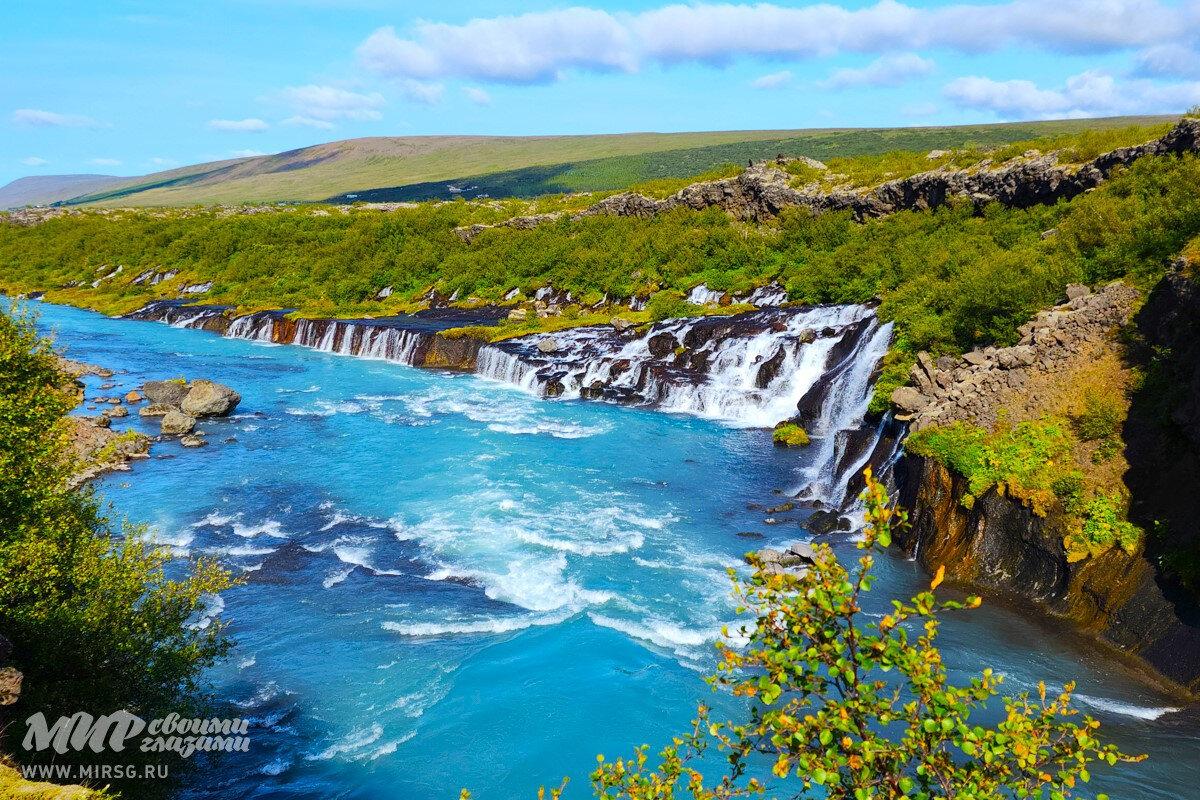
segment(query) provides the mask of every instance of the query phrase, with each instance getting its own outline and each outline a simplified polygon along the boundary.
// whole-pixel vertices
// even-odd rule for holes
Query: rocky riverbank
[[[1194,285],[1180,263],[1159,285],[1137,314],[1138,292],[1118,283],[1093,292],[1082,286],[1068,287],[1068,302],[1042,312],[1021,329],[1022,340],[1013,347],[972,352],[959,359],[932,359],[924,354],[912,370],[912,386],[898,389],[893,398],[914,431],[965,423],[991,432],[1038,419],[1070,420],[1087,398],[1101,397],[1120,417],[1108,450],[1081,437],[1068,457],[1077,460],[1076,477],[1106,497],[1127,497],[1128,518],[1145,531],[1134,547],[1113,546],[1084,553],[1067,546],[1080,532],[1080,511],[1061,495],[1037,504],[999,482],[982,492],[944,460],[908,452],[898,468],[899,502],[910,510],[912,526],[895,537],[900,548],[931,571],[944,566],[949,579],[1014,599],[1128,654],[1192,695],[1200,694],[1200,614],[1192,565],[1200,535],[1194,482],[1200,473],[1193,409],[1200,359],[1195,337],[1198,307]],[[1027,459],[1048,458],[1029,452]]]
[[[179,437],[183,447],[202,447],[207,443],[204,432],[196,429],[198,420],[229,415],[241,401],[240,395],[228,386],[203,379],[187,382],[182,380],[150,381],[121,393],[125,386],[113,372],[103,367],[60,358],[60,369],[75,379],[79,402],[88,410],[100,412],[93,415],[73,415],[66,418],[68,443],[77,468],[71,480],[71,486],[79,486],[105,473],[130,470],[132,461],[149,458],[152,444],[167,437]],[[162,418],[159,438],[129,428],[114,428],[113,421],[132,418],[131,408],[136,410],[139,418]],[[92,391],[82,379],[87,375],[105,381]],[[112,397],[98,392],[116,391]]]

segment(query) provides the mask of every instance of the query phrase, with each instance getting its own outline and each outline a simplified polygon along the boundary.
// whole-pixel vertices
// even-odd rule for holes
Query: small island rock
[[[170,435],[181,435],[190,433],[195,427],[196,421],[194,417],[173,409],[164,414],[161,424],[161,430],[163,434]]]
[[[222,384],[206,380],[195,380],[191,385],[180,406],[182,411],[192,416],[224,416],[232,412],[241,401],[241,396],[231,388]]]

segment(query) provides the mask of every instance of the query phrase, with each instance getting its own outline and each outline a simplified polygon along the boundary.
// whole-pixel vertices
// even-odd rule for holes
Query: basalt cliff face
[[[1062,542],[1067,522],[1060,507],[1043,517],[992,489],[974,501],[970,510],[961,502],[968,493],[967,479],[954,474],[935,460],[909,454],[902,460],[897,477],[901,504],[910,509],[911,526],[895,538],[901,549],[932,571],[944,565],[948,576],[961,583],[1032,602],[1051,617],[1062,619],[1137,658],[1191,694],[1200,693],[1200,619],[1190,601],[1162,581],[1155,566],[1143,553],[1129,554],[1118,548],[1080,562],[1069,562]]]
[[[1040,313],[1022,330],[1023,338],[1016,347],[970,353],[961,361],[922,359],[913,369],[913,386],[898,391],[895,400],[909,413],[900,415],[917,428],[964,422],[990,429],[1012,413],[1014,422],[1047,413],[1049,396],[1096,385],[1097,367],[1106,360],[1153,377],[1137,383],[1120,436],[1122,447],[1115,483],[1123,484],[1131,499],[1128,518],[1148,533],[1133,554],[1118,547],[1077,561],[1069,558],[1064,542],[1072,522],[1057,499],[1042,516],[996,487],[972,499],[968,480],[933,458],[907,453],[895,472],[902,505],[910,510],[911,527],[895,537],[901,549],[931,571],[944,566],[948,576],[964,584],[1017,599],[1135,657],[1193,695],[1200,694],[1200,609],[1195,588],[1200,540],[1200,403],[1200,294],[1182,259],[1160,282],[1135,314],[1137,292],[1117,283],[1091,294],[1085,287],[1070,287],[1068,303]],[[1115,331],[1131,322],[1140,334],[1141,345],[1119,341]],[[1123,395],[1123,385],[1105,385],[1106,393]]]

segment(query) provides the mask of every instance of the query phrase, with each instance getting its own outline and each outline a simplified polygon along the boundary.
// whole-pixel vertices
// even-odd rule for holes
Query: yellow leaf
[[[930,585],[931,591],[936,589],[940,586],[944,579],[945,573],[945,567],[943,565],[938,567],[936,574]]]

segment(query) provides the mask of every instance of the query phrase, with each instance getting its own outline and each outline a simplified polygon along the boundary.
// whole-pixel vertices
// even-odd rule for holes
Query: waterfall
[[[730,317],[709,317],[662,321],[641,337],[623,338],[607,325],[513,338],[485,346],[480,352],[476,372],[483,377],[512,384],[532,392],[569,398],[588,397],[651,404],[665,411],[691,414],[748,427],[768,427],[795,415],[798,400],[832,367],[861,360],[864,366],[849,371],[823,418],[821,431],[838,429],[843,419],[865,412],[858,401],[867,396],[871,375],[889,342],[891,326],[878,324],[872,309],[864,306],[829,306],[804,309],[763,310]],[[831,352],[849,338],[852,352],[836,365],[829,364]]]
[[[482,345],[475,360],[475,374],[537,395],[639,404],[743,427],[769,428],[782,421],[799,417],[813,439],[805,463],[804,485],[823,498],[844,498],[851,481],[868,462],[883,468],[896,456],[895,436],[886,433],[887,420],[871,428],[863,425],[876,371],[891,342],[892,326],[879,321],[872,306],[860,305],[763,308],[730,316],[712,316],[662,321],[643,331],[619,331],[611,325],[580,327],[547,334],[531,334]],[[226,308],[159,301],[129,316],[189,328],[199,328],[250,341],[291,343],[328,353],[376,359],[422,367],[438,330],[458,324],[454,318],[400,317],[375,320],[288,319],[282,311],[263,311],[229,319]],[[783,292],[777,287],[763,287],[760,302],[774,300],[766,292]]]
[[[687,296],[686,301],[693,304],[700,305],[717,305],[724,296],[725,292],[709,289],[706,284],[700,284],[692,289]]]

